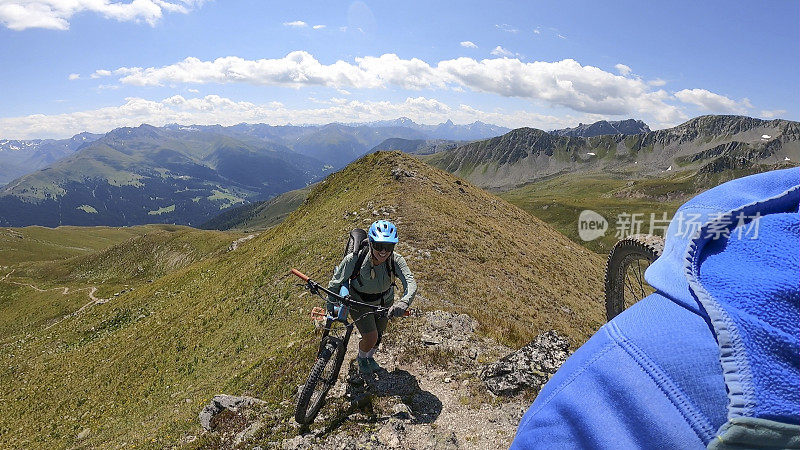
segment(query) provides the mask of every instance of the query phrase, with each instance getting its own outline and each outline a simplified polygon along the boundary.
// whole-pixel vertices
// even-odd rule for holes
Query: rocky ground
[[[434,310],[416,314],[398,326],[391,326],[375,358],[384,369],[369,377],[360,376],[353,360],[357,351],[357,332],[351,340],[339,381],[329,393],[325,405],[311,427],[301,427],[295,423],[283,424],[284,434],[293,436],[276,441],[270,439],[273,413],[265,410],[262,401],[245,397],[217,396],[199,416],[206,433],[221,437],[213,447],[231,448],[336,449],[410,448],[415,449],[458,449],[463,448],[508,449],[523,414],[540,388],[568,356],[568,341],[554,332],[544,333],[517,352],[475,334],[477,323],[467,315]],[[284,407],[293,408],[292,402],[286,401]]]

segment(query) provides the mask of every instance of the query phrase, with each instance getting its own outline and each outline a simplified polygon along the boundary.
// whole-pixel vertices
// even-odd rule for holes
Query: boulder
[[[537,394],[541,388],[565,361],[569,355],[569,341],[552,330],[539,335],[529,344],[515,352],[504,357],[498,361],[485,367],[480,371],[479,376],[484,382],[489,390],[496,395],[503,396],[513,395],[525,389],[531,389]]]
[[[214,396],[211,402],[205,406],[199,416],[199,420],[203,428],[208,431],[212,431],[212,421],[214,417],[225,410],[229,410],[235,413],[241,408],[247,407],[258,404],[264,404],[264,401],[256,398],[244,396],[234,396],[221,394]]]

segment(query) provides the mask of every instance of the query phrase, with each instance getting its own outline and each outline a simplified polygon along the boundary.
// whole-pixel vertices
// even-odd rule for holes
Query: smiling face
[[[379,243],[370,243],[373,265],[377,265],[381,264],[386,261],[390,254],[393,248],[393,244],[391,246]]]

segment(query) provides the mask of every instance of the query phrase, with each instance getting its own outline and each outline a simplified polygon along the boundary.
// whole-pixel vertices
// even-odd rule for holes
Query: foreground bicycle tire
[[[664,240],[660,236],[650,235],[634,235],[618,242],[610,252],[607,262],[605,277],[606,314],[609,321],[636,302],[650,294],[653,290],[644,279],[644,270],[661,255],[664,245]]]
[[[299,395],[294,419],[300,424],[305,425],[312,423],[323,405],[328,391],[336,382],[346,351],[346,343],[338,339],[330,337],[319,353],[308,378]]]

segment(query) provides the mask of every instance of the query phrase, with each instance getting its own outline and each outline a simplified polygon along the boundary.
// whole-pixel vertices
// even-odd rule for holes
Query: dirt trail
[[[13,269],[1,279],[0,280],[1,281],[3,281],[7,279],[11,274],[13,274],[16,269]]]
[[[79,288],[72,288],[64,286],[53,287],[47,289],[43,289],[34,285],[17,281],[7,280],[9,276],[16,272],[13,268],[9,273],[2,277],[0,281],[18,285],[28,287],[38,292],[59,291],[60,290],[62,295],[66,295],[72,293],[89,290],[88,295],[90,301],[82,306],[77,310],[62,317],[44,328],[44,331],[56,325],[65,319],[79,314],[89,307],[98,304],[102,304],[108,302],[112,298],[99,298],[94,295],[98,289],[96,286],[90,286]]]
[[[468,332],[458,338],[464,353],[449,364],[434,370],[416,357],[409,364],[403,354],[415,346],[410,341],[420,341],[422,329],[396,330],[400,342],[409,343],[400,346],[398,342],[386,346],[375,354],[375,360],[386,370],[377,390],[398,391],[372,394],[382,398],[376,401],[375,417],[370,417],[358,412],[343,413],[341,409],[328,407],[323,409],[311,429],[305,432],[298,430],[297,435],[278,444],[285,449],[393,448],[429,448],[458,449],[462,448],[505,449],[510,445],[524,411],[530,406],[530,401],[517,396],[492,401],[489,393],[486,399],[471,402],[476,392],[487,391],[475,374],[482,365],[468,356],[471,350],[486,355],[508,353],[510,349]],[[348,379],[354,375],[353,364],[347,365],[357,354],[358,333],[354,333],[349,345],[344,365],[337,383],[328,395],[331,403],[347,404]],[[409,385],[417,385],[410,401],[401,394]],[[322,426],[338,416],[341,423],[333,429]],[[353,426],[366,428],[364,433],[353,433]],[[409,319],[423,323],[427,320],[423,316]]]

